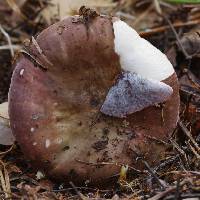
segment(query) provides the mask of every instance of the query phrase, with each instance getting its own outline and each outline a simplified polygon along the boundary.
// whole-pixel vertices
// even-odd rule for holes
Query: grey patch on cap
[[[154,104],[163,102],[167,101],[173,92],[173,90],[171,87],[164,83],[156,80],[146,79],[137,74],[129,72],[123,72],[119,77],[115,85],[111,87],[101,108],[100,111],[105,114],[111,116],[122,118],[128,115],[141,110]]]

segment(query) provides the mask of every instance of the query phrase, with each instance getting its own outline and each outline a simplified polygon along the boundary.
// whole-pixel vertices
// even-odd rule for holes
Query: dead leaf
[[[4,163],[1,161],[0,164],[1,162],[0,175],[0,180],[3,191],[5,193],[5,197],[9,199],[10,199],[11,195],[10,181],[8,172],[6,168]]]
[[[175,46],[172,46],[172,47],[168,49],[165,53],[167,57],[170,61],[174,67],[177,66],[177,61],[176,60],[177,54]]]
[[[120,200],[119,196],[116,194],[112,197],[112,200]]]
[[[15,1],[18,6],[21,7],[28,1],[26,0],[17,0]]]
[[[0,119],[0,144],[3,145],[12,145],[14,143],[15,139],[15,138],[12,133],[11,129],[10,129],[8,120]]]
[[[39,186],[40,184],[41,188],[43,188],[49,191],[53,190],[53,184],[50,180],[46,179],[43,179],[39,181]]]
[[[67,16],[77,14],[80,7],[84,5],[91,8],[98,8],[107,7],[105,8],[112,7],[113,7],[117,4],[110,0],[95,0],[97,1],[91,0],[52,0],[51,3],[55,6],[48,7],[48,8],[44,10],[43,15],[49,23],[50,21],[51,23],[51,18],[55,16],[57,16],[61,19],[65,18]]]
[[[5,119],[9,119],[8,110],[8,102],[3,102],[5,103],[0,104],[0,117]]]
[[[9,5],[12,10],[23,19],[27,20],[27,17],[21,12],[20,5],[22,6],[24,2],[22,1],[15,2],[14,0],[6,0],[8,5]]]
[[[5,103],[0,104],[0,144],[3,145],[12,145],[14,143],[15,139],[15,138],[12,133],[11,129],[9,125],[8,107],[8,102],[3,102]]]
[[[186,52],[190,55],[194,57],[200,57],[200,30],[196,31],[195,31],[185,34],[181,39],[181,43]]]
[[[7,170],[9,174],[15,172],[13,173],[18,173],[18,174],[22,173],[21,169],[16,165],[14,164],[11,164],[7,165]]]

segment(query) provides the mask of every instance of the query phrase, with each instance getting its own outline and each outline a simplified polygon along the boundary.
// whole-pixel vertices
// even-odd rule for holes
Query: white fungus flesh
[[[165,54],[164,54],[146,40],[140,37],[138,33],[132,28],[124,22],[120,20],[118,20],[113,23],[114,33],[115,39],[114,37],[115,52],[119,55],[120,59],[120,63],[123,70],[136,73],[145,78],[152,79],[160,81],[164,80],[173,74],[174,72],[173,66],[167,58]]]

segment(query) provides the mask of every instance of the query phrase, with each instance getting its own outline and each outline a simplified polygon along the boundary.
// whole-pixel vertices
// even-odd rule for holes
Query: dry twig
[[[172,186],[168,188],[164,191],[162,192],[161,192],[154,196],[148,199],[149,200],[158,200],[163,198],[169,194],[170,193],[176,190],[177,188],[177,186]],[[190,180],[186,179],[184,180],[181,182],[180,182],[179,186],[182,187],[186,184],[190,182],[188,181]]]
[[[8,42],[9,47],[11,54],[12,57],[14,57],[14,50],[12,44],[11,39],[9,35],[3,28],[1,24],[0,25],[0,30],[2,33],[6,38]]]

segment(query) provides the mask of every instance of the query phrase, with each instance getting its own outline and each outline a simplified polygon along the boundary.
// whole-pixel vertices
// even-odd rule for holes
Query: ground
[[[41,30],[68,14],[76,14],[80,6],[84,4],[94,7],[100,12],[120,17],[132,26],[139,32],[141,36],[148,40],[165,53],[173,64],[177,73],[180,83],[181,105],[180,120],[177,125],[176,129],[168,142],[169,149],[169,153],[160,160],[159,165],[153,168],[146,163],[146,168],[142,173],[136,172],[122,182],[102,189],[87,186],[77,187],[72,183],[68,185],[60,183],[56,183],[34,170],[29,162],[23,155],[17,143],[11,146],[6,146],[0,145],[0,199],[114,199],[149,199],[154,200],[163,199],[167,200],[174,199],[200,199],[200,114],[199,116],[200,83],[200,1],[170,1],[179,3],[175,4],[168,1],[150,0],[115,0],[117,1],[105,0],[93,1],[87,0],[83,1],[77,0],[72,1],[68,0],[64,1],[30,0],[17,0],[15,1],[8,0],[0,2],[0,61],[1,65],[0,72],[0,103],[7,101],[7,95],[13,68],[12,65],[24,43],[28,39],[33,35],[37,35]],[[188,2],[195,2],[198,4],[188,4]],[[52,5],[58,3],[58,7]]]

